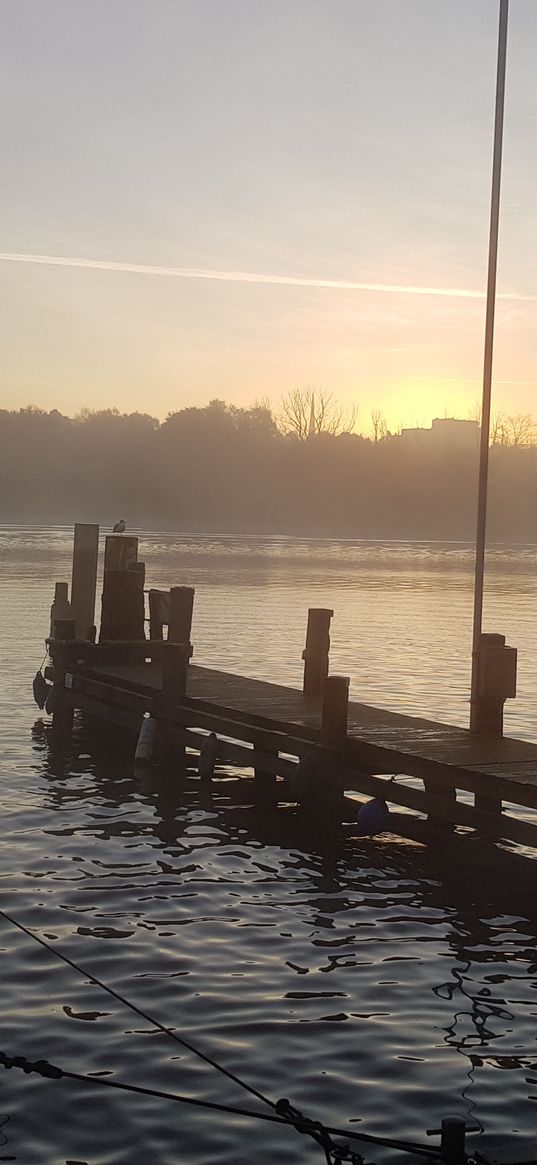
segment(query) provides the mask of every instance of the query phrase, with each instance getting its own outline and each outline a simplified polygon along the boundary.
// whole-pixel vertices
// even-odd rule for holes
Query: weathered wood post
[[[330,624],[334,611],[329,609],[309,608],[306,635],[306,643],[302,656],[304,663],[303,688],[304,694],[314,696],[322,694],[324,682],[328,676],[329,671],[330,629]]]
[[[479,697],[471,706],[470,732],[503,737],[503,714],[505,699],[516,697],[517,649],[505,645],[505,636],[498,634],[482,634],[480,640],[479,663]]]
[[[465,1145],[466,1129],[465,1119],[460,1117],[449,1117],[443,1119],[441,1125],[441,1158],[444,1165],[465,1165],[467,1158]]]
[[[160,755],[163,762],[169,764],[179,762],[184,756],[184,746],[175,746],[173,739],[173,721],[175,711],[186,695],[188,668],[190,653],[189,644],[168,642],[164,646],[162,657],[162,688],[158,704],[159,734]]]
[[[105,547],[104,570],[122,570],[129,569],[133,563],[136,563],[138,559],[138,538],[134,536],[112,534],[105,537]]]
[[[505,636],[498,634],[482,634],[480,639],[479,660],[479,676],[478,699],[471,704],[470,731],[476,734],[485,734],[498,737],[503,737],[503,715],[505,699],[516,697],[517,649],[505,646]],[[489,812],[501,812],[502,804],[501,799],[493,795],[475,793],[475,806]]]
[[[80,639],[91,638],[90,630],[95,624],[95,607],[98,554],[99,528],[98,524],[76,523],[74,529],[71,593],[71,605],[76,624],[76,637]]]
[[[194,588],[181,586],[171,587],[169,594],[169,608],[168,641],[173,643],[190,645],[190,641],[194,598]]]
[[[100,637],[100,642],[109,641],[141,641],[145,638],[144,586],[144,565],[137,560],[138,540],[135,536],[111,535],[106,537]]]
[[[318,770],[315,785],[315,797],[319,813],[341,819],[344,802],[344,770],[347,740],[349,685],[350,679],[344,676],[329,676],[324,680],[320,735],[321,747],[318,751],[316,766]]]
[[[70,641],[76,639],[76,621],[72,618],[68,618],[64,619],[57,619],[54,621],[53,636],[55,639],[63,641]]]
[[[168,592],[166,592],[153,588],[149,590],[149,638],[154,641],[163,640],[163,627],[165,623],[169,625],[169,597]]]
[[[321,722],[321,744],[344,753],[346,748],[347,739],[348,705],[350,677],[341,676],[328,676],[324,683]]]
[[[72,730],[74,711],[73,707],[68,704],[66,696],[65,679],[68,664],[71,660],[70,652],[62,649],[62,642],[75,641],[76,623],[74,619],[55,620],[53,631],[53,636],[56,641],[60,641],[53,649],[53,660],[55,672],[55,677],[52,691],[46,701],[46,710],[52,714],[52,726],[55,733],[59,735],[69,735]]]
[[[54,637],[54,625],[57,620],[67,620],[71,619],[72,615],[71,605],[68,599],[68,584],[65,582],[55,582],[55,588],[53,602],[51,606],[50,631],[50,637]]]

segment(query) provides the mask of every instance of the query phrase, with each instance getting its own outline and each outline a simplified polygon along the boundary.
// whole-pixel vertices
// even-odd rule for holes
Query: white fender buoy
[[[157,722],[149,713],[145,713],[142,721],[135,752],[135,761],[139,763],[150,763],[153,757],[155,742]]]
[[[219,752],[219,742],[215,733],[211,732],[205,740],[200,750],[198,762],[198,771],[201,778],[207,780],[213,776],[215,767]]]

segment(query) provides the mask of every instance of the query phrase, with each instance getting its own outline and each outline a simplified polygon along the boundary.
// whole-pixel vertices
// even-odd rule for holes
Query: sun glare
[[[387,392],[385,400],[385,413],[388,426],[392,432],[397,431],[399,427],[429,427],[435,417],[449,417],[466,419],[470,415],[473,405],[479,394],[478,384],[472,381],[445,380],[440,378],[430,377],[402,381],[392,392]]]

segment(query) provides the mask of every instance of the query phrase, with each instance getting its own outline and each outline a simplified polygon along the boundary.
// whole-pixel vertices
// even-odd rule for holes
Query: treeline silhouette
[[[203,408],[189,408],[170,414],[162,424],[147,414],[84,410],[75,418],[30,407],[15,411],[0,410],[0,520],[6,523],[70,523],[74,521],[97,521],[107,527],[122,516],[129,526],[173,530],[240,533],[284,533],[314,536],[470,540],[474,538],[477,485],[477,451],[412,443],[396,435],[375,442],[354,433],[316,433],[304,439],[280,431],[268,405],[240,408],[215,400]],[[494,446],[490,452],[488,535],[492,541],[537,542],[537,448]]]

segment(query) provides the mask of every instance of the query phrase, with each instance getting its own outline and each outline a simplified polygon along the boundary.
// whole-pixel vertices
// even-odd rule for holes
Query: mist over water
[[[72,532],[64,527],[1,528],[2,692],[0,906],[73,959],[272,1098],[287,1096],[310,1115],[341,1126],[351,1120],[370,1133],[418,1139],[454,1111],[492,1132],[533,1134],[535,1120],[537,936],[533,862],[523,874],[491,850],[461,861],[457,851],[433,852],[395,838],[353,841],[300,837],[286,818],[267,822],[228,792],[223,769],[209,803],[193,779],[183,788],[137,772],[114,734],[78,722],[71,745],[58,752],[31,697],[31,682],[43,654],[54,581],[69,578]],[[196,592],[193,638],[196,662],[299,685],[308,605],[333,607],[331,670],[350,675],[353,697],[400,710],[466,725],[471,633],[473,551],[468,544],[391,543],[142,533],[139,546],[150,586],[194,585]],[[99,1088],[11,1072],[0,1075],[0,1121],[8,1116],[0,1158],[30,1165],[176,1163],[310,1162],[323,1157],[313,1143],[295,1133]],[[2,920],[2,1051],[55,1061],[66,1068],[254,1109],[253,1099]],[[491,549],[487,573],[485,630],[502,632],[519,651],[519,696],[506,707],[506,733],[536,740],[535,547]],[[398,1160],[381,1150],[367,1153],[367,1161]]]

